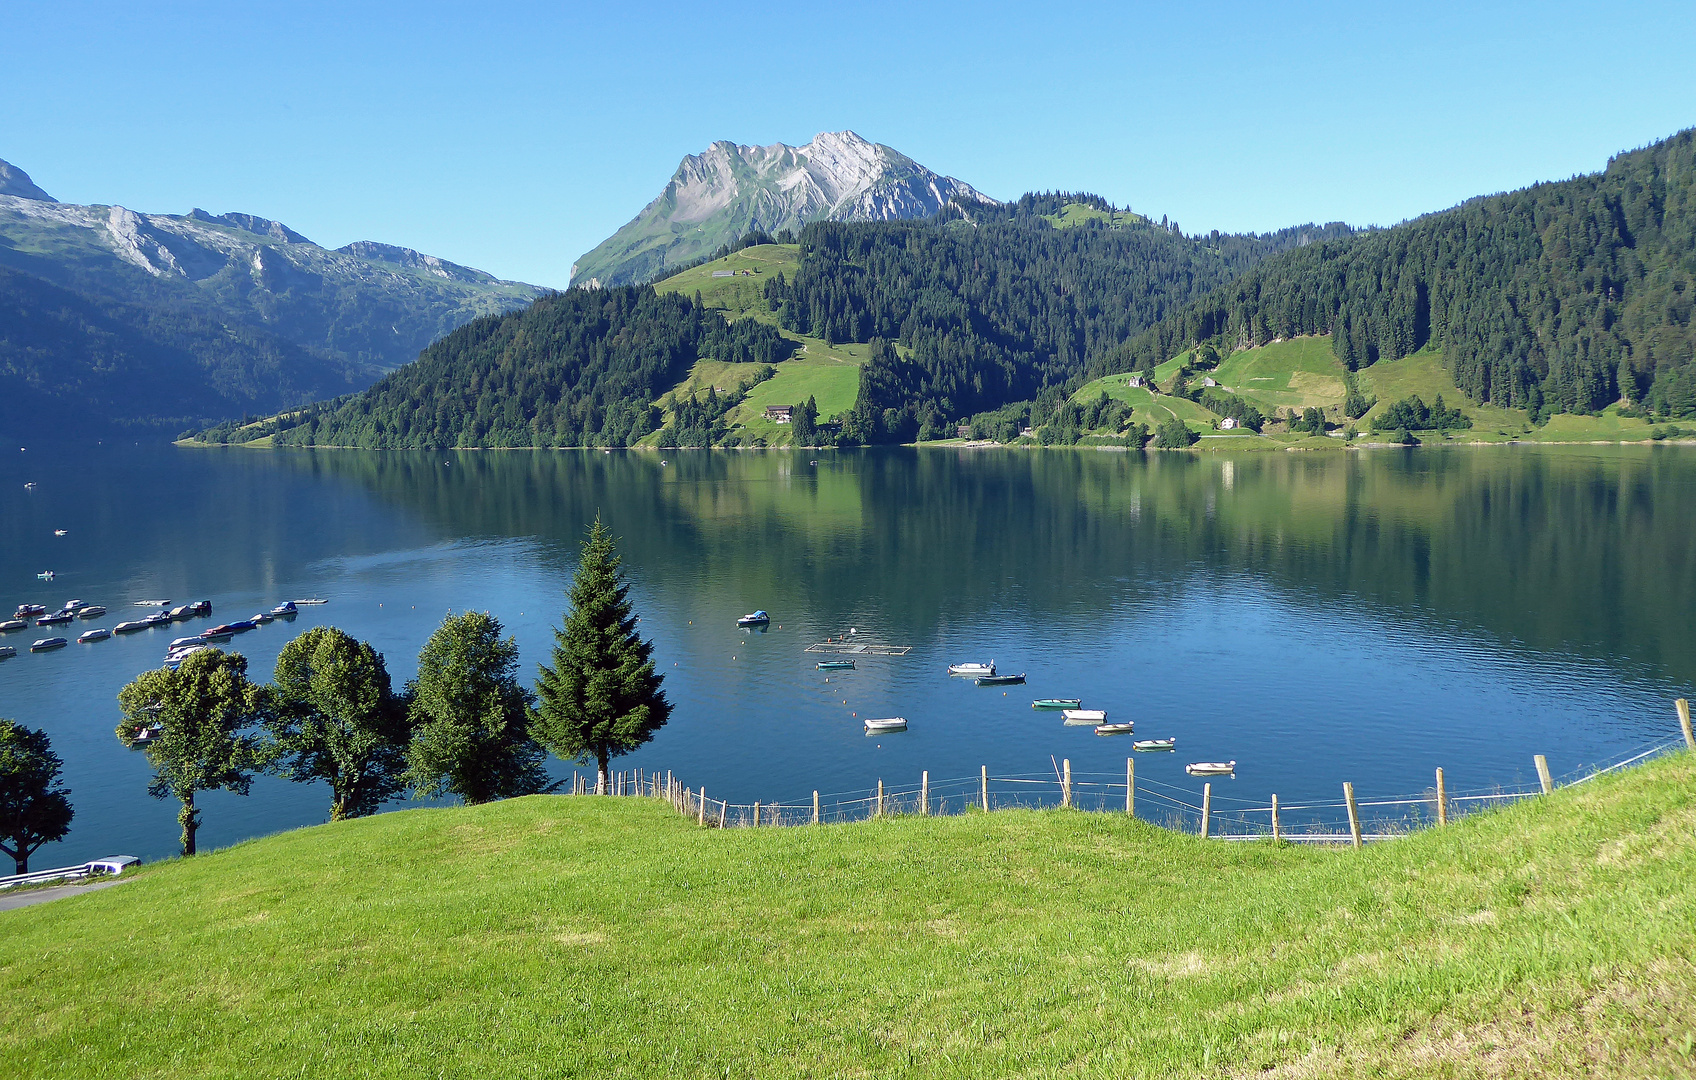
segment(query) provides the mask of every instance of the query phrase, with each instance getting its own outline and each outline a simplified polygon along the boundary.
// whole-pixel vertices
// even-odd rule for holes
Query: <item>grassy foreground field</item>
[[[701,830],[651,801],[539,796],[470,809],[422,809],[304,829],[150,869],[130,885],[0,915],[0,1050],[9,1076],[1274,1076],[1689,1076],[1696,1056],[1696,758],[1683,753],[1533,802],[1357,852],[1202,841],[1108,814],[1024,811],[788,829]]]

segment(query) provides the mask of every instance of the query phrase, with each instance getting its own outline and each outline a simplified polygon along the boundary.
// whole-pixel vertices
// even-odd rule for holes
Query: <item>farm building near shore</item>
[[[793,406],[785,405],[768,405],[765,409],[765,418],[780,424],[786,424],[792,421]]]

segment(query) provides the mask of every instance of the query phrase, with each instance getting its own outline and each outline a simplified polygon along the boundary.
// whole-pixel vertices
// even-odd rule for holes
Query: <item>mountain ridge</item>
[[[720,139],[698,154],[685,155],[663,191],[626,224],[572,266],[573,285],[611,285],[635,283],[706,254],[723,243],[752,232],[796,231],[813,220],[866,221],[900,220],[932,216],[958,196],[994,203],[965,182],[933,172],[900,152],[849,131],[819,133],[806,145],[747,146]]]

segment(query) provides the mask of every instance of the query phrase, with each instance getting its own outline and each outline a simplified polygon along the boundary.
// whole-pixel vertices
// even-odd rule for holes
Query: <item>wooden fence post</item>
[[[1554,786],[1545,755],[1539,754],[1534,756],[1534,762],[1538,775],[1542,793],[1546,795],[1552,793]]]
[[[928,770],[922,772],[921,777],[921,790],[920,815],[928,815],[929,811],[928,804]]]
[[[1690,706],[1687,699],[1682,698],[1675,700],[1675,708],[1678,714],[1684,738],[1689,749],[1696,752],[1696,735],[1693,731]]]
[[[757,800],[753,805],[753,826],[757,827],[761,824],[760,817],[760,811],[761,805]]]
[[[704,828],[706,809],[706,802],[703,788],[697,795],[697,799],[699,804],[698,825]]]
[[[1205,839],[1209,837],[1211,793],[1211,783],[1204,783],[1204,797],[1201,824],[1201,837]]]
[[[1063,760],[1063,776],[1062,785],[1063,807],[1070,808],[1072,804],[1072,793],[1071,770],[1069,758]]]
[[[1436,805],[1437,819],[1439,826],[1447,825],[1448,810],[1446,796],[1445,776],[1443,768],[1439,767],[1435,770],[1436,782]]]
[[[1281,840],[1281,826],[1279,808],[1279,797],[1274,793],[1271,797],[1271,814],[1273,837],[1275,842]]]
[[[881,818],[884,814],[885,809],[884,790],[884,784],[880,777],[877,787],[877,795],[875,816]]]
[[[1344,782],[1343,788],[1348,812],[1352,844],[1357,849],[1361,847],[1363,842],[1356,801],[1352,782]]]
[[[1127,781],[1126,814],[1135,817],[1134,788],[1135,790],[1134,759],[1127,757]]]
[[[982,765],[980,771],[980,782],[982,806],[985,813],[989,812],[988,778],[987,773],[987,765]]]
[[[820,799],[818,791],[814,789],[813,794],[813,814],[812,820],[815,825],[820,822]]]
[[[718,817],[718,826],[721,830],[726,827],[727,814],[728,806],[727,802],[721,801],[720,811]]]

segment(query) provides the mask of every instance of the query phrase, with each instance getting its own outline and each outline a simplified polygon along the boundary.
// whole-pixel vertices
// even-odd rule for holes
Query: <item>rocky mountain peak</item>
[[[50,203],[57,201],[36,185],[25,171],[3,160],[0,160],[0,195],[7,195]]]

